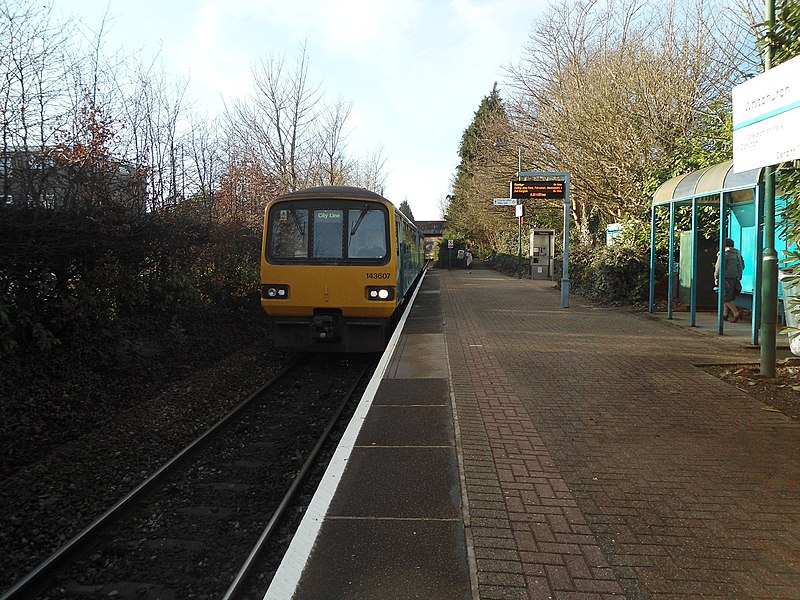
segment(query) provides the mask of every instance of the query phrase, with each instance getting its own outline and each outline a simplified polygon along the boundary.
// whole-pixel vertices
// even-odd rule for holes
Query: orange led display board
[[[559,180],[554,180],[550,181],[511,181],[511,197],[515,199],[555,199],[562,200],[565,198],[564,189],[564,182]]]

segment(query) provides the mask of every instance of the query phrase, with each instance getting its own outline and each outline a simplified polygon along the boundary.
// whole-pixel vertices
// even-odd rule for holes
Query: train
[[[401,307],[424,267],[422,235],[414,224],[385,197],[367,189],[348,186],[319,186],[288,193],[270,201],[265,208],[260,271],[261,304],[271,322],[274,346],[279,349],[315,352],[375,352],[384,350],[401,311]]]

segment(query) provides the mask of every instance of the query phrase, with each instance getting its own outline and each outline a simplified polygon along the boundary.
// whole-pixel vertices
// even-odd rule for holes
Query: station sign
[[[772,165],[800,158],[800,82],[800,57],[795,57],[733,88],[732,94],[733,146],[734,172],[739,172]]]
[[[543,199],[563,200],[565,198],[564,185],[564,181],[558,180],[551,180],[547,181],[511,181],[511,197],[520,200],[530,199],[534,200]]]
[[[517,200],[514,198],[494,198],[492,202],[496,206],[511,206],[517,204]]]

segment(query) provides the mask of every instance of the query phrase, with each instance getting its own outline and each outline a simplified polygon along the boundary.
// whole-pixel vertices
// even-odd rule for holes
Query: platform
[[[758,361],[758,352],[733,335],[710,335],[646,313],[593,307],[572,296],[569,308],[560,308],[560,292],[548,281],[517,280],[480,267],[471,272],[430,270],[402,327],[372,381],[266,597],[272,600],[515,599],[552,598],[800,598],[800,425],[703,371],[698,365]]]

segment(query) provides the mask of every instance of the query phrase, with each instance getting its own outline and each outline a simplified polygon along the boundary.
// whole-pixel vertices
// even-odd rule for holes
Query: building
[[[442,239],[447,226],[447,221],[415,221],[416,225],[423,235],[424,241],[424,254],[426,259],[434,259],[433,253],[437,245]]]
[[[73,209],[112,204],[119,207],[143,206],[146,195],[145,182],[139,171],[131,165],[110,159],[98,160],[87,157],[82,160],[67,160],[57,148],[35,149],[14,148],[0,151],[0,199],[5,206],[48,208],[46,209]]]

